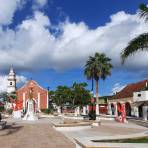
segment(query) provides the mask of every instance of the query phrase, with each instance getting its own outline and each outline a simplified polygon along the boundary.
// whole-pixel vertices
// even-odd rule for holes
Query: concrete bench
[[[5,121],[1,121],[0,124],[0,129],[1,131],[4,127],[5,128],[7,122]]]

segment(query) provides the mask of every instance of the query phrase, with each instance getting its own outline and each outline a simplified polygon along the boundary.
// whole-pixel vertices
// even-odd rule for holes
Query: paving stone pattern
[[[75,148],[75,144],[73,143],[67,138],[62,134],[58,132],[53,129],[51,124],[47,123],[37,122],[37,124],[25,123],[20,122],[14,123],[12,122],[11,124],[7,125],[6,129],[2,131],[0,131],[0,148],[2,147],[3,148]]]

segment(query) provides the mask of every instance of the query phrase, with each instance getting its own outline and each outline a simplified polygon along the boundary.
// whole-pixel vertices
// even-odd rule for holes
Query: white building
[[[114,115],[117,116],[120,112],[122,104],[123,105],[125,106],[125,110],[126,116],[132,116],[140,119],[147,120],[148,120],[148,80],[143,80],[145,81],[136,82],[138,83],[129,84],[122,89],[121,91],[116,93],[112,98],[108,99],[108,114]]]
[[[7,80],[8,80],[7,87],[7,93],[10,93],[8,94],[15,92],[16,90],[16,75],[13,69],[13,67],[11,67],[10,70],[10,72],[9,72]]]
[[[142,107],[141,109],[142,111],[142,113],[141,113],[144,120],[148,120],[148,90],[141,90],[143,91],[135,92],[133,94],[133,100],[135,104],[141,105],[142,104],[141,108]],[[138,115],[139,117],[139,114]]]

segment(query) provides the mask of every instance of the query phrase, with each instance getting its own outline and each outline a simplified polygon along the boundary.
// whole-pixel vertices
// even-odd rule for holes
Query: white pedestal
[[[59,106],[58,105],[57,110],[58,114],[61,114],[61,107]]]
[[[96,104],[96,115],[99,115],[99,104]]]
[[[32,99],[28,101],[28,105],[27,112],[23,119],[24,120],[33,121],[38,120],[38,118],[35,113],[34,110],[34,101]]]
[[[21,110],[17,110],[19,111],[13,111],[13,118],[17,119],[21,119]]]

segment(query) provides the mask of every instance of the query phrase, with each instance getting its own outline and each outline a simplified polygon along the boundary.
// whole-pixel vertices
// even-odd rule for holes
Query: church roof
[[[119,92],[118,91],[114,97],[114,99],[118,99],[125,98],[133,97],[133,92],[138,92],[144,89],[148,83],[148,80],[144,80],[136,83],[129,84],[125,87]]]
[[[28,82],[22,86],[22,87],[17,90],[17,91],[22,89],[27,86],[30,87],[32,87],[34,85],[38,86],[40,89],[47,91],[48,90],[42,87],[34,80],[28,80],[30,81],[26,81]]]

